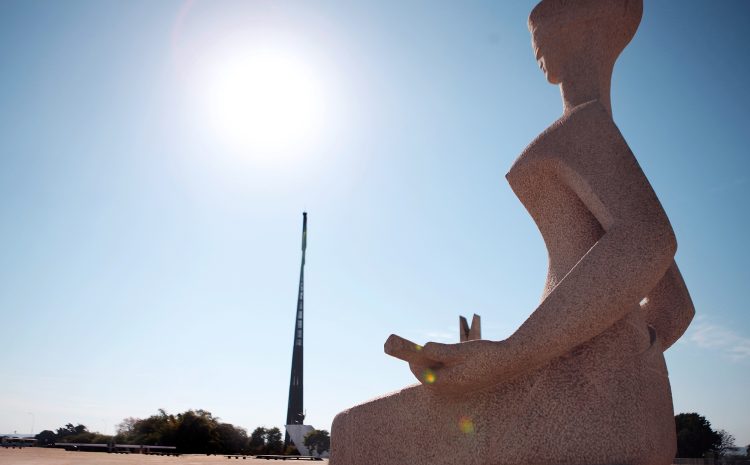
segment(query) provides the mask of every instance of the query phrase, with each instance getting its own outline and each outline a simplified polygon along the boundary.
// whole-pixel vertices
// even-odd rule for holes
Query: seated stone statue
[[[544,0],[534,8],[529,19],[534,54],[549,83],[560,85],[564,114],[525,148],[505,177],[539,228],[549,253],[548,273],[540,304],[513,334],[504,341],[472,340],[456,344],[432,343],[414,347],[393,335],[386,345],[387,352],[407,360],[420,383],[339,413],[333,422],[331,465],[506,465],[566,464],[669,465],[675,453],[676,443],[671,394],[663,352],[686,330],[695,310],[674,259],[676,243],[671,225],[651,186],[612,119],[609,90],[615,60],[634,35],[642,17],[642,0]]]

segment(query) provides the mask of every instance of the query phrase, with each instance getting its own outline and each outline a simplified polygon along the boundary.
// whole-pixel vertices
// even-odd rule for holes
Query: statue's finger
[[[445,363],[459,359],[459,354],[454,344],[445,344],[432,342],[428,342],[421,350],[425,357],[437,361]]]

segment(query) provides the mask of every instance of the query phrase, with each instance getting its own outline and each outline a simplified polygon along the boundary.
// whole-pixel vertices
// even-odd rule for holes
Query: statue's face
[[[532,11],[529,20],[533,48],[537,62],[550,83],[557,84],[585,73],[594,72],[600,66],[611,67],[619,54],[635,33],[642,11],[640,0],[622,0],[606,2],[602,0],[542,0]]]
[[[557,16],[536,22],[531,29],[532,45],[536,60],[550,84],[559,84],[584,70],[588,72],[594,72],[602,51],[602,42],[599,38],[598,29],[604,29],[596,21],[586,18],[581,18],[571,14]]]
[[[563,46],[560,41],[561,37],[556,37],[552,30],[553,25],[540,25],[532,29],[531,33],[532,39],[532,47],[537,63],[547,79],[552,84],[559,84],[561,81],[561,70],[566,54]]]

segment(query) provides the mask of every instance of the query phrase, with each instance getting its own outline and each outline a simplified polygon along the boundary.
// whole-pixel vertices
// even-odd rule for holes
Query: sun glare
[[[231,148],[246,151],[269,153],[282,153],[300,149],[312,143],[320,129],[323,118],[323,110],[321,90],[310,67],[303,61],[286,53],[270,50],[243,50],[227,54],[210,66],[201,85],[203,107],[212,133]]]

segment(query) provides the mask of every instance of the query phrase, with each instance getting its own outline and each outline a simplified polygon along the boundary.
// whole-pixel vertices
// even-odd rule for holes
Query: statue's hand
[[[503,381],[516,373],[510,348],[506,341],[473,340],[456,344],[427,343],[421,350],[425,358],[430,360],[429,365],[425,362],[415,361],[410,362],[410,369],[420,382],[430,388],[442,393],[463,393],[484,388]]]

